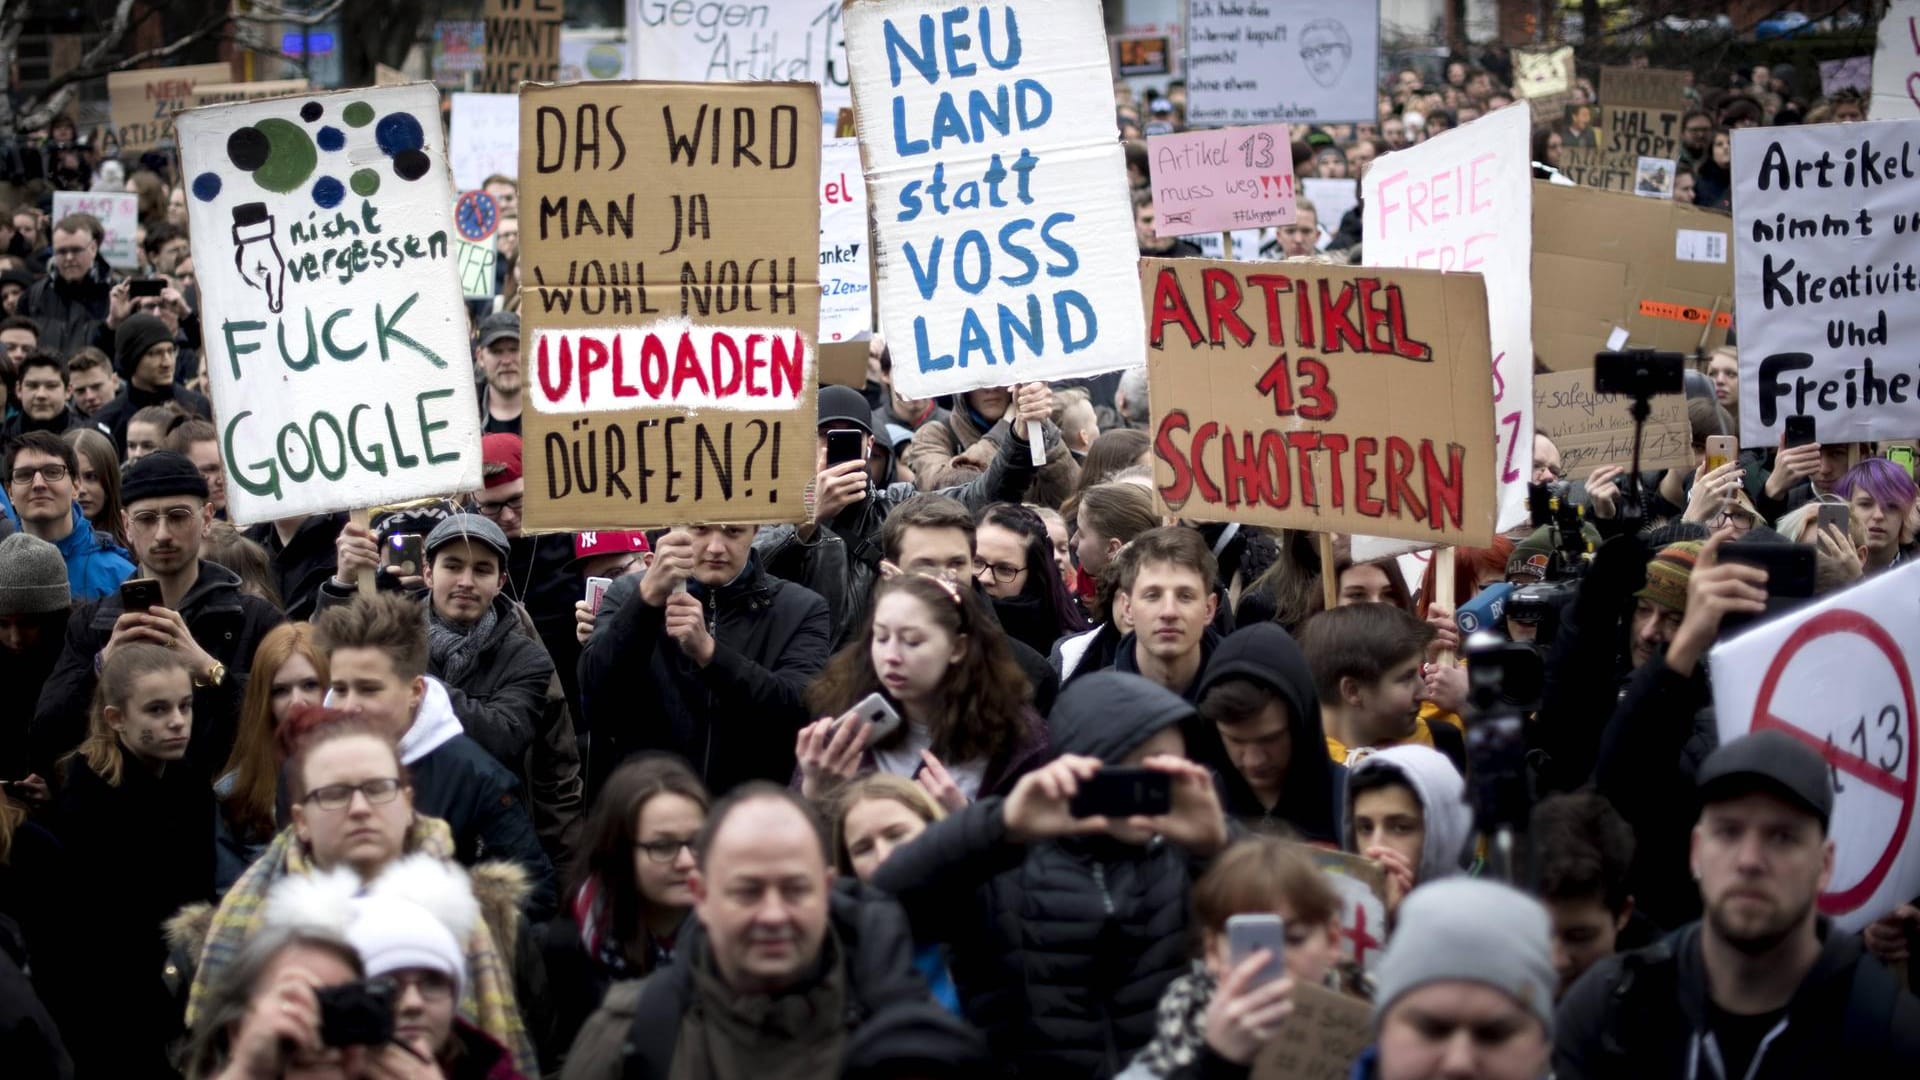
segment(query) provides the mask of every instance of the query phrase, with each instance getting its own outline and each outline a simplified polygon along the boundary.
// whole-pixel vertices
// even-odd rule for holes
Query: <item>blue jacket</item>
[[[76,502],[71,509],[73,527],[68,536],[56,545],[66,562],[71,596],[75,601],[100,599],[117,591],[121,583],[133,575],[135,567],[127,551],[110,538],[96,533]]]

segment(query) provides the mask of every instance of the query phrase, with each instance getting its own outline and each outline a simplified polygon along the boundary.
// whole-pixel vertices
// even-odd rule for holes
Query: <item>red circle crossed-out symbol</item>
[[[1903,846],[1913,818],[1920,772],[1911,758],[1915,745],[1916,725],[1914,683],[1899,646],[1877,622],[1857,611],[1835,610],[1816,615],[1795,629],[1781,648],[1759,687],[1751,727],[1755,731],[1771,728],[1784,731],[1819,753],[1833,768],[1899,800],[1900,808],[1891,839],[1870,870],[1859,882],[1842,891],[1821,895],[1820,909],[1830,915],[1853,911],[1867,902],[1884,881]],[[1865,639],[1887,657],[1899,681],[1905,710],[1907,756],[1904,781],[1891,774],[1774,714],[1770,707],[1784,670],[1795,654],[1812,640],[1836,634],[1853,634]]]

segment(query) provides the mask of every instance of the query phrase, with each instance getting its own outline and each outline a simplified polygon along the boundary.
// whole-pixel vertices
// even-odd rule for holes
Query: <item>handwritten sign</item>
[[[872,294],[866,189],[861,169],[857,139],[826,139],[822,152],[820,216],[820,340],[824,343],[844,341],[864,335],[872,329]]]
[[[453,227],[437,91],[416,84],[203,108],[180,115],[182,157],[205,335],[206,363],[228,479],[228,513],[239,525],[463,492],[480,487],[480,436],[469,349],[468,322],[452,253]]]
[[[1868,115],[1874,120],[1899,119],[1920,116],[1920,0],[1890,0],[1878,29],[1876,46],[1872,66],[1872,97]]]
[[[1517,50],[1512,54],[1514,70],[1514,90],[1519,97],[1530,99],[1564,94],[1572,88],[1573,49],[1570,45],[1541,51]]]
[[[562,30],[560,42],[560,61],[556,81],[584,81],[629,79],[633,77],[631,70],[631,50],[624,28],[586,30]]]
[[[564,14],[564,0],[486,0],[483,7],[484,43],[484,63],[476,87],[480,92],[513,94],[522,81],[550,81],[556,78],[560,57],[560,35]]]
[[[894,378],[902,393],[917,398],[1027,381],[1097,374],[1138,365],[1143,355],[1136,244],[1122,148],[1117,138],[1101,11],[1095,0],[1029,0],[956,8],[930,0],[864,0],[846,8],[846,30],[859,136],[875,218],[880,317],[895,358]]]
[[[1632,460],[1634,429],[1628,397],[1594,392],[1592,370],[1537,373],[1533,377],[1534,415],[1536,430],[1554,440],[1570,479],[1583,480],[1601,465],[1625,465]],[[1640,460],[1645,469],[1690,468],[1693,462],[1690,426],[1683,394],[1669,394],[1650,398],[1653,412],[1644,429]]]
[[[465,89],[469,73],[477,76],[485,68],[485,23],[480,20],[435,21],[430,68],[435,85],[445,89]]]
[[[1742,446],[1775,446],[1787,415],[1811,414],[1819,440],[1828,443],[1910,437],[1920,431],[1920,363],[1915,360],[1920,324],[1912,262],[1916,220],[1910,192],[1920,173],[1920,121],[1902,120],[1742,130],[1733,135],[1734,272],[1741,373],[1740,432]]]
[[[692,84],[597,82],[525,86],[521,92],[522,310],[530,408],[524,418],[527,486],[525,517],[529,529],[633,528],[704,522],[752,523],[799,520],[815,459],[821,132],[817,87],[810,83]]]
[[[152,148],[161,141],[174,139],[174,114],[192,106],[192,91],[198,84],[226,84],[232,81],[231,67],[226,62],[172,67],[140,69],[110,73],[107,78],[114,141],[122,154],[137,154]]]
[[[1495,112],[1418,145],[1382,158],[1363,180],[1362,248],[1368,265],[1476,272],[1484,275],[1492,307],[1489,314],[1500,492],[1499,530],[1507,530],[1526,522],[1533,428],[1533,347],[1531,301],[1532,228],[1531,129],[1527,112],[1511,108]]]
[[[489,175],[517,176],[519,167],[519,117],[518,96],[512,93],[478,94],[452,93],[449,123],[450,161],[454,182],[463,191],[481,188]]]
[[[1346,1080],[1352,1074],[1353,1063],[1374,1041],[1371,1006],[1367,1002],[1310,984],[1296,983],[1293,994],[1294,1011],[1256,1056],[1250,1074],[1253,1080]]]
[[[1190,0],[1187,71],[1189,121],[1196,126],[1267,122],[1371,122],[1376,119],[1377,99],[1375,79],[1379,50],[1379,0]]]
[[[1148,154],[1152,169],[1156,235],[1161,237],[1293,223],[1295,219],[1295,195],[1290,136],[1285,123],[1255,127],[1197,130],[1148,138]]]
[[[1386,877],[1381,863],[1365,857],[1306,844],[1288,842],[1323,872],[1341,900],[1341,953],[1343,959],[1369,972],[1376,965],[1387,939]]]
[[[1615,106],[1660,109],[1675,109],[1684,107],[1691,80],[1688,73],[1681,70],[1626,67],[1602,67],[1599,96],[1604,103]]]
[[[286,79],[239,83],[205,83],[194,86],[190,93],[190,107],[246,101],[261,100],[307,93],[310,89],[307,79]]]
[[[724,0],[696,3],[685,0],[627,0],[627,26],[633,54],[632,68],[639,78],[685,81],[811,81],[820,85],[823,108],[830,112],[851,104],[845,35],[841,25],[841,0]]]
[[[1478,274],[1444,274],[1429,270],[1377,270],[1314,264],[1231,263],[1197,259],[1144,260],[1143,305],[1148,313],[1148,361],[1156,488],[1167,508],[1195,521],[1231,521],[1312,531],[1353,532],[1484,547],[1493,534],[1497,481],[1486,290]]]
[[[100,221],[104,230],[104,238],[100,246],[100,253],[111,267],[121,270],[132,270],[140,266],[137,242],[138,216],[138,196],[130,192],[81,192],[55,191],[53,195],[53,219],[57,222],[70,214],[83,213],[91,215]]]

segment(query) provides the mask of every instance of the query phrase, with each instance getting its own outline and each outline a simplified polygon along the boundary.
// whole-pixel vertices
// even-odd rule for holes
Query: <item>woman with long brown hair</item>
[[[222,893],[260,856],[289,818],[280,803],[282,757],[279,736],[284,722],[297,707],[321,705],[328,680],[327,658],[315,644],[311,625],[303,622],[282,623],[266,635],[256,649],[239,720],[234,749],[214,787],[220,811],[216,819],[217,889]]]
[[[123,524],[123,504],[120,493],[120,467],[118,455],[111,440],[94,428],[71,428],[61,436],[76,452],[80,465],[76,481],[77,502],[96,532],[104,532],[123,548],[129,547]]]

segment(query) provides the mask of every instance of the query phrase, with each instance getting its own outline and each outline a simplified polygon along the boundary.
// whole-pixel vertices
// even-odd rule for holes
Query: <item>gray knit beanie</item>
[[[14,616],[56,612],[70,605],[69,581],[65,560],[55,545],[23,532],[11,535],[0,541],[0,615]]]
[[[1505,884],[1466,878],[1451,878],[1420,885],[1401,904],[1393,933],[1376,973],[1374,1014],[1375,1026],[1400,997],[1429,983],[1447,981],[1483,983],[1507,994],[1541,1021],[1550,1040],[1553,1031],[1554,993],[1558,979],[1552,959],[1550,917],[1540,902]]]

